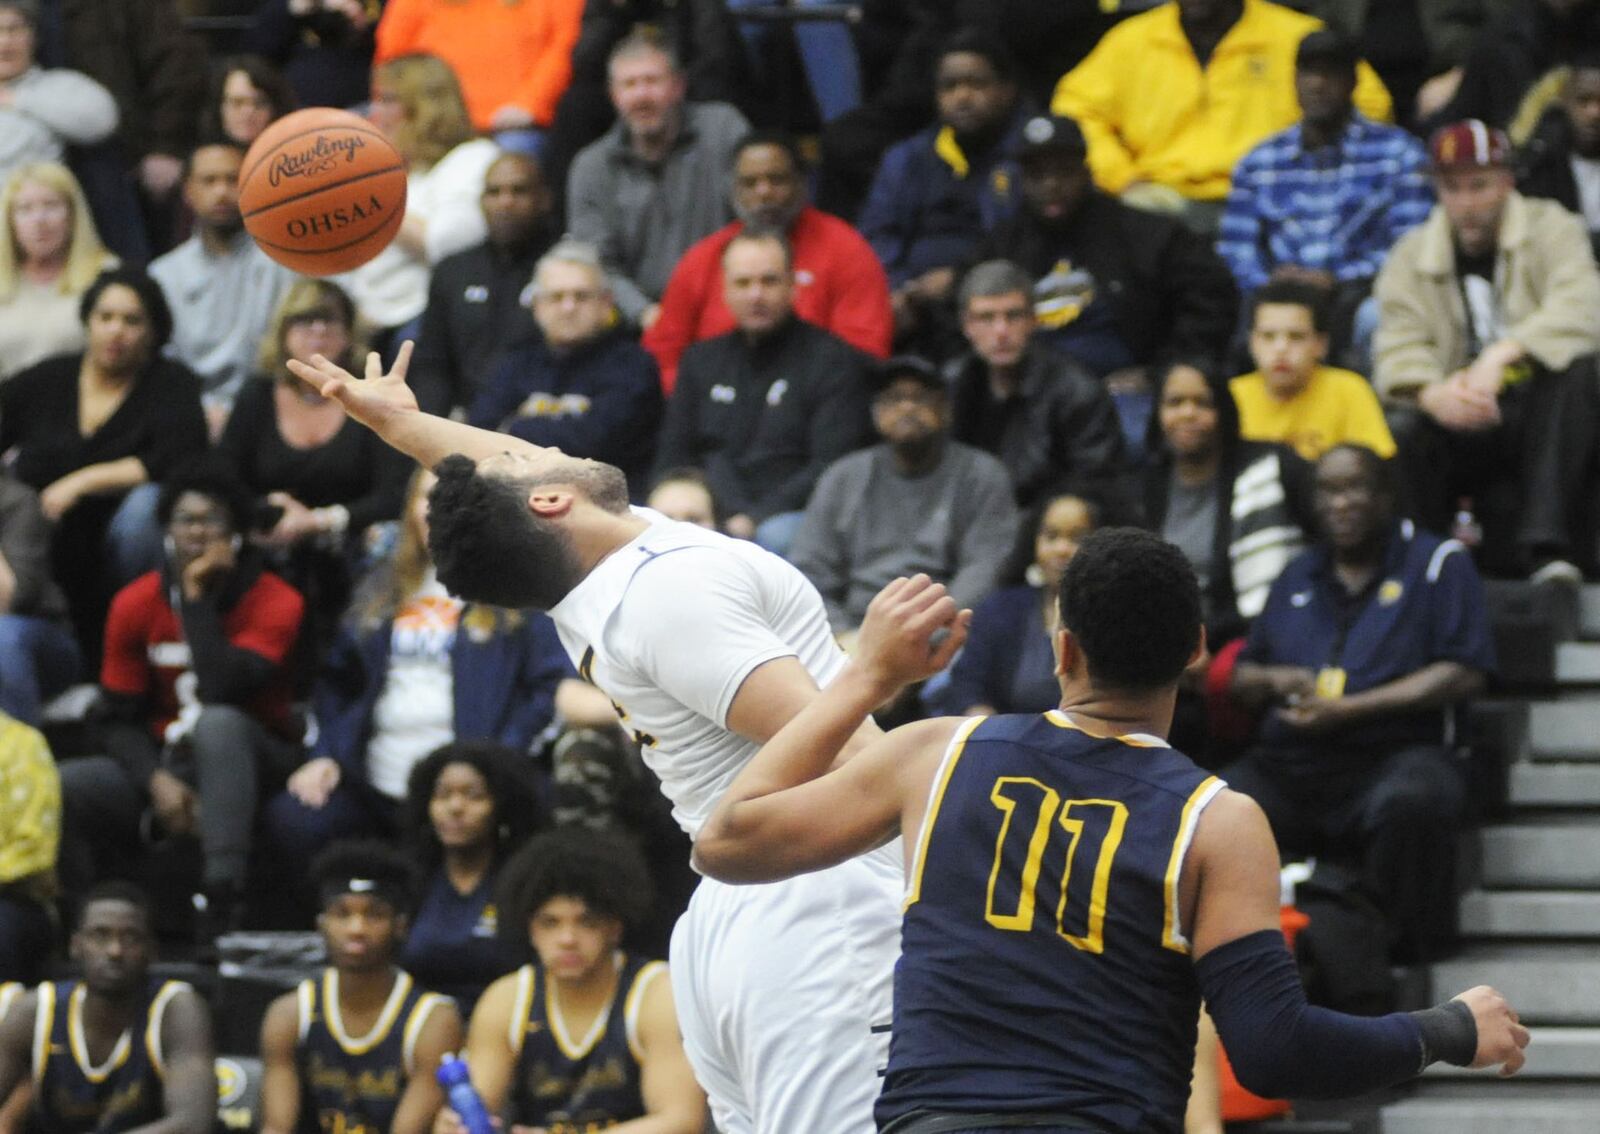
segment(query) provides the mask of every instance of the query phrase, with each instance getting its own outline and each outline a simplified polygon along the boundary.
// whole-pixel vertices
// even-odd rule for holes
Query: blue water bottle
[[[445,1053],[436,1074],[437,1080],[446,1092],[449,1106],[458,1116],[469,1134],[496,1134],[488,1112],[470,1080],[466,1062],[453,1053]]]

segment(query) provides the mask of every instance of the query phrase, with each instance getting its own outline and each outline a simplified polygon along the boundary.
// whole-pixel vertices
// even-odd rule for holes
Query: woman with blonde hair
[[[0,241],[0,381],[47,357],[78,351],[84,346],[84,328],[79,312],[79,298],[101,272],[117,263],[97,234],[84,193],[71,171],[54,161],[21,166],[7,179],[0,193],[0,215],[5,221],[7,238]]]
[[[242,389],[217,448],[221,457],[257,501],[253,539],[267,549],[276,569],[302,592],[308,602],[305,636],[313,649],[326,637],[349,595],[352,561],[369,526],[399,516],[409,463],[343,414],[343,410],[291,376],[285,364],[290,357],[305,361],[317,353],[351,366],[366,350],[352,298],[333,281],[302,278],[290,286],[274,315],[259,352],[260,377]]]
[[[365,320],[377,330],[374,345],[382,350],[413,334],[425,307],[432,266],[445,257],[484,241],[488,233],[479,202],[486,173],[500,153],[492,141],[475,137],[455,75],[444,61],[429,55],[404,55],[373,69],[370,119],[396,147],[409,166],[406,215],[394,240],[372,260],[338,278],[351,294]]]

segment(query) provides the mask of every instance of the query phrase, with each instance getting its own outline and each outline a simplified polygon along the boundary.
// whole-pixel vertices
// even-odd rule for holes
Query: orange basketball
[[[405,161],[379,129],[354,113],[330,108],[311,108],[292,113],[271,124],[250,147],[240,172],[240,207],[246,229],[269,257],[296,271],[311,276],[325,276],[349,270],[370,260],[391,241],[404,219],[407,187]]]

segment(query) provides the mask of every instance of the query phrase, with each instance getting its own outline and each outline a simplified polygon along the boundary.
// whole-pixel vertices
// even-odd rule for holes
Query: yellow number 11
[[[1063,804],[1058,792],[1032,777],[999,777],[992,788],[990,799],[1004,815],[988,885],[985,920],[997,929],[1024,933],[1033,929],[1037,890],[1044,857],[1060,829],[1068,838],[1055,913],[1057,933],[1074,947],[1096,954],[1103,952],[1107,892],[1113,859],[1121,841],[1128,813],[1122,802],[1101,799],[1069,800]],[[1074,863],[1085,836],[1094,837],[1081,815],[1092,808],[1109,812],[1103,827],[1094,856],[1085,934],[1077,935],[1066,932],[1068,897]],[[1018,822],[1019,832],[1011,831],[1020,806],[1025,817],[1030,808],[1036,808],[1027,841],[1016,910],[1008,914],[995,911],[995,892],[1009,841],[1020,838],[1025,819]]]

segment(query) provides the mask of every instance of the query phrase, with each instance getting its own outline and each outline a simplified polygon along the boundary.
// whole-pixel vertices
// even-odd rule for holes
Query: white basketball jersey
[[[750,543],[665,517],[650,509],[633,509],[652,526],[604,560],[549,613],[579,674],[607,693],[640,743],[644,759],[660,780],[680,826],[693,838],[756,745],[726,728],[727,713],[741,684],[760,664],[794,655],[821,688],[829,684],[846,662],[833,636],[820,597],[806,578],[787,561]]]

